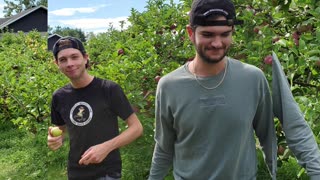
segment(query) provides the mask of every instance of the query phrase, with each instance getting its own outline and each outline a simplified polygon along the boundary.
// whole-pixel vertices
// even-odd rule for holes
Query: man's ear
[[[195,30],[189,25],[187,25],[186,28],[188,35],[189,38],[192,43],[196,42],[195,41]]]
[[[85,58],[88,64],[89,56],[88,54],[84,54],[84,60]]]
[[[85,65],[86,69],[90,68],[90,64],[89,60],[90,62],[89,55],[88,54],[84,54],[84,56],[83,56],[86,61]]]
[[[88,54],[84,54],[84,58],[87,59],[89,59],[89,55]]]

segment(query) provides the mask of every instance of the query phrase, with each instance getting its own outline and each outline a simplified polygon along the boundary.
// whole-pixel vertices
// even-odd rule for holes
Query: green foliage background
[[[178,4],[161,0],[148,0],[146,11],[140,12],[132,9],[129,19],[131,26],[127,29],[118,30],[111,28],[104,33],[96,35],[91,34],[86,43],[86,48],[90,56],[91,67],[90,73],[96,76],[112,80],[120,84],[135,108],[144,127],[144,135],[136,142],[122,149],[124,179],[146,179],[149,171],[153,148],[154,118],[154,103],[156,85],[155,76],[163,76],[183,64],[194,56],[193,46],[188,39],[185,29],[188,22],[188,14],[191,4],[191,0],[183,0]],[[65,177],[65,168],[68,148],[67,143],[63,148],[56,152],[49,151],[46,146],[46,138],[47,128],[50,124],[50,105],[52,92],[65,84],[69,82],[58,70],[46,45],[47,37],[42,37],[38,32],[32,32],[28,34],[21,33],[17,34],[6,33],[1,35],[0,48],[0,96],[0,128],[3,132],[0,153],[6,155],[11,155],[9,160],[5,158],[0,158],[0,166],[15,167],[17,171],[0,170],[0,179],[18,177],[13,174],[18,173],[24,179],[50,179],[57,173]],[[262,0],[235,0],[238,18],[244,20],[245,24],[236,28],[234,36],[234,43],[230,51],[229,55],[241,61],[255,65],[263,70],[271,82],[271,66],[264,63],[264,58],[275,51],[279,58],[287,75],[292,91],[304,114],[306,120],[314,132],[316,140],[320,145],[319,100],[319,67],[316,63],[320,61],[320,2],[313,0],[274,0],[270,1]],[[279,164],[278,179],[306,179],[306,174],[298,164],[285,143],[285,136],[277,119],[275,119],[279,143],[286,151],[278,156]],[[258,179],[269,179],[268,173],[263,162],[261,154],[258,175]],[[291,34],[299,33],[298,44]],[[121,131],[126,127],[122,124]],[[20,149],[17,144],[25,147]],[[29,149],[29,153],[22,150]],[[168,179],[172,178],[169,174]]]

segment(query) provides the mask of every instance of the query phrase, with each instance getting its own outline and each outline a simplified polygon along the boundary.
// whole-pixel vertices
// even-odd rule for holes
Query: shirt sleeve
[[[122,89],[118,84],[114,83],[111,86],[110,97],[111,101],[110,105],[113,112],[118,115],[121,119],[126,120],[133,112],[133,110],[127,98]]]
[[[272,108],[272,102],[271,97],[268,86],[267,80],[264,78],[263,82],[260,82],[261,84],[260,90],[262,94],[262,97],[260,97],[260,102],[257,109],[253,125],[255,130],[255,132],[258,138],[263,151],[265,155],[265,160],[273,180],[274,179],[276,178],[277,162],[277,141],[274,124]]]
[[[280,63],[274,52],[273,52],[273,61],[272,74],[273,78],[272,83],[272,96],[274,105],[273,106],[274,115],[279,118],[285,135],[288,146],[298,160],[298,163],[307,170],[307,174],[312,179],[320,179],[320,152],[315,138],[311,129],[305,120],[304,116],[294,98],[291,91],[286,77],[283,71]]]
[[[55,125],[60,126],[65,125],[65,123],[58,110],[57,109],[57,97],[56,99],[55,95],[53,95],[51,105],[51,123]]]
[[[169,171],[172,166],[173,158],[173,150],[175,138],[175,132],[173,128],[173,118],[168,105],[167,104],[169,100],[163,93],[161,89],[162,89],[162,78],[159,82],[159,84],[156,95],[156,121],[155,140],[156,142],[153,155],[151,167],[150,171],[149,180],[163,180]]]

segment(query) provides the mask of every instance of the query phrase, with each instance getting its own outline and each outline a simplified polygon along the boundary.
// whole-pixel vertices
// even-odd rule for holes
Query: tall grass
[[[0,168],[0,180],[67,180],[66,169],[68,149],[68,141],[57,151],[52,151],[48,149],[46,140],[47,136],[47,129],[40,131],[35,135],[22,129],[18,129],[10,123],[6,123],[0,122]],[[143,180],[147,179],[151,162],[154,144],[153,135],[154,134],[153,130],[154,118],[140,115],[138,115],[144,127],[144,135],[133,143],[125,147],[121,148],[121,152],[123,163],[123,180]],[[301,168],[297,163],[295,159],[291,158],[288,162],[283,162],[278,169],[277,180],[304,180],[309,179],[305,176],[298,178],[297,175]],[[263,157],[261,153],[258,153],[259,165],[258,180],[269,180],[270,178],[268,171],[263,161]],[[169,174],[166,178],[166,180],[173,180],[172,174]],[[121,123],[121,130],[125,129],[125,124]]]

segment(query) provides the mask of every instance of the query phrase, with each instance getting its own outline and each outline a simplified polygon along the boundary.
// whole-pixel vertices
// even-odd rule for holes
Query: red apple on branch
[[[269,55],[264,58],[264,63],[270,65],[272,65],[272,59],[273,59],[271,55]]]
[[[118,55],[123,55],[124,54],[124,50],[123,49],[119,49],[118,51]]]
[[[161,78],[162,77],[158,75],[154,78],[156,82],[157,84]]]
[[[297,31],[296,31],[292,33],[292,37],[294,42],[296,46],[299,46],[299,41],[301,33]]]

